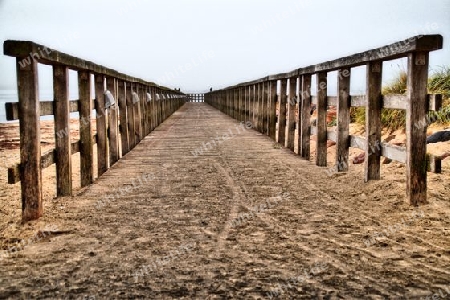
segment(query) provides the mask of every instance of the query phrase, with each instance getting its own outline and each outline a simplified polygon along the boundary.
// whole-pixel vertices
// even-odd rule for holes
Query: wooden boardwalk
[[[44,232],[40,240],[26,245],[23,250],[0,261],[0,298],[79,299],[164,299],[168,298],[203,299],[265,299],[278,295],[279,299],[363,299],[411,299],[450,286],[449,240],[442,237],[449,225],[447,218],[431,208],[413,208],[404,201],[394,201],[405,182],[389,182],[390,188],[380,188],[388,183],[382,180],[365,184],[361,179],[361,174],[349,173],[329,178],[325,170],[279,146],[271,139],[229,117],[204,103],[186,103],[94,183],[72,197],[61,197],[46,206],[46,214],[38,221],[53,226],[53,233]],[[380,241],[373,242],[372,234],[394,224],[400,224]]]

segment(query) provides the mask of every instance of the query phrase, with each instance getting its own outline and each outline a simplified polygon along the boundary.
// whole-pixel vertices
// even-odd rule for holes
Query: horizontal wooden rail
[[[382,108],[391,109],[406,110],[408,103],[408,99],[406,95],[394,94],[388,95],[383,95],[381,99],[382,103]],[[442,107],[442,95],[438,94],[427,94],[427,104],[428,110],[433,111],[439,111]],[[365,107],[367,103],[366,96],[364,95],[357,95],[353,96],[350,96],[350,107]],[[327,96],[327,106],[337,106],[338,96]],[[317,96],[311,96],[311,104],[317,105]]]
[[[21,181],[22,201],[22,221],[38,219],[43,213],[42,196],[42,170],[56,163],[57,196],[72,196],[72,155],[79,152],[80,156],[81,184],[83,188],[94,181],[94,163],[97,159],[98,177],[136,146],[140,141],[187,101],[187,96],[180,91],[157,85],[69,55],[32,42],[24,41],[5,41],[4,46],[4,54],[16,57],[19,102],[5,104],[7,120],[20,120],[20,163],[8,168],[8,182],[12,184]],[[51,65],[53,69],[53,101],[39,101],[37,63]],[[55,147],[41,155],[40,134],[40,117],[54,115]],[[78,89],[79,99],[69,101],[69,69],[78,72]],[[80,139],[72,143],[70,128],[70,115],[74,112],[79,112],[79,127]],[[97,133],[93,136],[92,119],[95,115]],[[94,157],[94,144],[97,148],[97,158]]]
[[[427,203],[426,191],[427,187],[427,169],[440,171],[440,159],[426,154],[426,142],[427,114],[430,110],[439,111],[442,106],[442,95],[427,95],[427,87],[429,52],[443,48],[443,39],[441,35],[417,36],[382,47],[353,55],[283,73],[266,76],[252,81],[239,84],[205,94],[205,102],[238,120],[252,123],[257,130],[268,135],[282,145],[292,150],[305,159],[310,159],[310,135],[316,135],[316,166],[327,167],[327,140],[336,141],[336,152],[335,167],[338,173],[348,171],[349,147],[356,147],[365,151],[364,181],[380,179],[381,156],[406,164],[407,196],[412,205]],[[381,95],[382,62],[402,57],[408,58],[407,90],[405,95]],[[406,131],[407,137],[406,148],[390,145],[381,141],[381,109],[397,109],[406,111]],[[365,138],[349,135],[350,107],[364,107],[366,112]],[[350,95],[350,80],[352,67],[366,66],[366,95]],[[336,96],[328,96],[328,72],[338,71]],[[336,107],[336,128],[331,131],[327,125],[327,111],[330,106]],[[312,105],[318,110],[315,125],[311,126]],[[315,75],[317,95],[311,96],[311,83]],[[296,139],[298,147],[294,148]],[[298,134],[294,135],[296,129]]]

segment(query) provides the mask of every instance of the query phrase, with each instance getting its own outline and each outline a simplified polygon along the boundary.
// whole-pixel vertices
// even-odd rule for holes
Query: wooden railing
[[[290,72],[268,76],[251,82],[247,82],[205,94],[205,102],[238,120],[252,122],[256,129],[268,135],[287,148],[294,150],[295,138],[298,142],[297,154],[306,159],[310,160],[310,135],[316,135],[316,166],[327,167],[327,140],[336,141],[336,163],[334,167],[338,173],[348,171],[349,146],[365,150],[364,181],[380,179],[380,157],[383,156],[406,164],[407,196],[412,205],[427,203],[427,169],[429,161],[426,151],[427,110],[439,110],[442,99],[436,95],[427,95],[429,52],[443,48],[443,39],[441,35],[415,36],[387,46],[331,61],[294,70]],[[382,62],[407,56],[408,61],[407,82],[407,95],[382,95]],[[406,132],[407,138],[406,147],[393,146],[381,141],[381,108],[406,110]],[[366,112],[365,137],[349,135],[350,106],[363,106]],[[361,96],[350,96],[350,81],[352,67],[366,66],[366,94]],[[333,71],[338,71],[337,86],[337,97],[327,96],[327,74]],[[328,131],[326,118],[328,106],[337,106],[337,125],[335,131]],[[311,126],[311,104],[317,104],[317,119],[316,126]],[[317,95],[311,97],[311,78],[316,75]],[[293,136],[297,124],[298,136]],[[280,110],[277,114],[277,103]]]
[[[186,101],[191,102],[204,102],[204,94],[186,94],[188,100]]]
[[[81,187],[87,186],[94,181],[94,144],[97,143],[97,154],[98,176],[102,175],[106,170],[132,149],[148,134],[183,104],[187,99],[183,93],[132,77],[104,67],[28,41],[4,41],[4,54],[16,58],[18,93],[19,103],[6,103],[7,120],[20,120],[20,163],[8,169],[8,181],[12,184],[21,181],[22,203],[22,221],[38,219],[43,214],[42,195],[42,169],[56,163],[57,196],[72,196],[72,154],[80,152]],[[37,63],[53,66],[53,101],[39,101]],[[40,116],[54,115],[55,141],[55,148],[41,155],[40,134]],[[80,140],[71,143],[69,124],[71,112],[79,112],[79,128]],[[79,100],[69,100],[69,70],[77,71]],[[96,117],[96,133],[94,136],[91,119],[93,109]],[[91,75],[94,80],[95,100],[91,96]]]

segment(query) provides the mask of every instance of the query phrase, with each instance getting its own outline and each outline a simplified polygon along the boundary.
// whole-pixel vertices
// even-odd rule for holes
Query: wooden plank
[[[38,91],[38,83],[37,64],[33,59],[30,64],[23,67],[19,64],[20,58],[16,59],[17,80],[20,116],[19,120],[20,126],[20,158],[21,164],[20,177],[22,182],[21,186],[22,208],[22,222],[38,219],[43,214],[42,195],[42,177],[40,163],[41,156],[40,139],[40,109]]]
[[[129,151],[129,146],[128,117],[127,113],[126,90],[126,82],[119,80],[118,83],[118,99],[119,111],[120,125],[121,147],[122,156],[126,155]]]
[[[366,95],[352,95],[350,96],[351,106],[354,107],[366,107],[367,104]]]
[[[407,95],[395,94],[390,94],[388,95],[384,95],[382,99],[382,106],[383,108],[392,109],[397,109],[406,110],[408,105]]]
[[[279,100],[278,127],[278,138],[277,142],[282,145],[285,145],[286,137],[286,119],[287,97],[287,79],[281,79],[280,82],[280,89]]]
[[[269,81],[269,83],[267,89],[269,100],[269,112],[268,114],[269,118],[268,127],[269,133],[269,137],[273,139],[274,141],[276,138],[276,126],[277,118],[276,113],[277,91],[277,81]]]
[[[41,169],[44,169],[49,167],[57,162],[56,150],[55,149],[51,149],[42,154],[40,161],[40,165]],[[8,184],[15,184],[21,181],[20,174],[21,164],[15,164],[15,165],[8,168]],[[80,152],[81,145],[81,141],[79,139],[78,141],[72,142],[71,145],[71,150],[72,154],[74,154]]]
[[[408,39],[375,49],[330,61],[315,65],[315,72],[320,72],[318,71],[327,72],[332,71],[347,67],[347,68],[383,60],[390,60],[407,56],[409,52],[422,51],[432,51],[442,49],[443,43],[443,37],[440,35],[419,35]]]
[[[259,132],[262,132],[262,89],[261,83],[257,83],[259,84],[256,84],[256,111],[257,120],[256,127]]]
[[[158,126],[157,121],[157,110],[156,93],[156,89],[153,87],[151,87],[152,103],[151,101],[152,119],[152,131]]]
[[[247,117],[249,122],[254,126],[253,113],[253,92],[253,86],[249,86],[245,89],[247,89],[247,95],[248,99],[247,104],[247,111],[248,115]]]
[[[133,92],[132,92],[134,116],[134,127],[135,133],[134,131],[136,143],[138,145],[141,139],[141,126],[140,119],[141,121],[140,103],[141,99],[139,97],[139,84],[133,84]]]
[[[82,71],[82,70],[97,74],[104,75],[118,79],[134,82],[150,86],[155,86],[168,91],[173,91],[172,89],[165,87],[156,85],[155,83],[146,81],[140,78],[132,77],[109,68],[67,54],[30,41],[24,41],[8,40],[4,42],[4,54],[10,56],[19,58],[27,60],[28,58],[32,61],[50,65],[63,65],[73,70]],[[30,53],[34,53],[33,60],[30,56]]]
[[[311,107],[311,74],[306,74],[301,76],[301,82],[302,80],[301,88],[302,86],[301,95],[301,105],[300,112],[301,116],[300,137],[299,154],[304,158],[308,160],[310,159],[310,129],[311,125],[310,123],[311,113],[310,115]]]
[[[327,96],[327,101],[326,99],[327,106],[337,106],[338,97],[336,96]],[[315,105],[317,105],[318,100],[317,96],[312,96],[311,99],[311,103]]]
[[[406,163],[406,149],[407,148],[394,145],[390,145],[386,143],[382,143],[381,146],[381,154],[382,156],[393,160],[402,163]]]
[[[381,119],[382,97],[381,91],[382,87],[382,61],[377,61],[375,62],[370,62],[367,66],[366,76],[367,84],[367,103],[365,111],[365,121],[366,123],[365,128],[367,144],[365,151],[365,159],[364,163],[365,168],[364,177],[365,182],[372,180],[376,180],[380,179],[380,167],[381,145]]]
[[[239,121],[245,121],[245,114],[244,110],[245,106],[244,99],[244,87],[239,87],[238,90],[239,96],[238,94],[239,116]]]
[[[429,155],[429,162],[430,160],[428,171],[432,172],[433,173],[438,173],[438,174],[442,172],[442,161],[440,157],[437,157],[433,155]]]
[[[345,69],[340,69],[338,75],[337,84],[338,88],[337,111],[337,127],[336,150],[336,170],[339,172],[344,172],[348,171],[349,145],[349,134],[350,112],[350,79],[351,69],[347,68]]]
[[[294,152],[294,148],[295,122],[295,110],[297,99],[297,77],[290,77],[289,80],[289,88],[287,100],[287,113],[286,122],[287,120],[286,129],[286,134],[285,147]]]
[[[128,122],[129,150],[131,150],[135,147],[136,143],[135,127],[134,116],[134,109],[132,93],[133,92],[132,87],[132,83],[127,82],[126,87],[126,98],[127,108]]]
[[[7,102],[9,103],[5,103],[6,120],[10,121],[17,120],[19,119],[19,103],[17,102]],[[52,101],[40,101],[40,116],[43,116],[54,115],[54,102]],[[71,100],[69,103],[69,111],[72,112],[78,112],[79,110],[79,100]]]
[[[84,187],[94,182],[94,156],[93,151],[92,128],[91,119],[92,105],[90,93],[91,91],[91,86],[90,73],[86,71],[78,71],[78,86],[80,101],[80,158],[81,186]]]
[[[349,136],[350,140],[350,147],[355,148],[362,149],[360,150],[365,150],[366,146],[366,140],[364,137],[360,136],[351,135]]]
[[[269,109],[268,111],[269,103],[269,95],[268,90],[267,88],[269,83],[267,82],[263,82],[261,83],[262,103],[262,108],[261,106],[262,112],[261,111],[262,119],[262,133],[266,135],[270,134],[269,133],[268,127],[269,115]]]
[[[442,95],[442,94],[431,94],[427,95],[427,100],[428,104],[427,106],[429,110],[434,111],[439,111],[442,107],[443,102]]]
[[[251,85],[250,88],[250,110],[250,114],[251,122],[253,127],[256,128],[257,121],[255,109],[256,105],[256,87],[255,85]]]
[[[109,106],[108,120],[109,122],[109,146],[110,166],[116,163],[119,159],[118,135],[118,121],[117,98],[115,84],[115,79],[109,77],[106,79],[107,89],[111,94],[114,99],[114,104]]]
[[[105,107],[104,90],[104,76],[99,74],[95,74],[95,94],[97,103],[96,112],[97,139],[97,156],[98,174],[99,178],[103,173],[107,171],[108,167],[108,163],[107,140],[107,116]]]
[[[234,90],[234,119],[239,120],[239,90],[240,89],[236,88]]]
[[[245,114],[245,122],[251,122],[250,119],[250,90],[248,86],[243,86],[244,90]]]
[[[396,161],[401,163],[405,163],[406,161],[406,149],[407,148],[398,146],[387,144],[389,143],[381,143],[380,150],[381,148],[381,154],[382,156]],[[366,145],[367,143],[365,138],[360,136],[358,136],[350,135],[350,147],[357,148],[362,150],[366,150]]]
[[[240,87],[236,87],[235,91],[235,95],[236,111],[236,120],[240,121],[241,114],[240,99]]]
[[[407,92],[409,103],[409,108],[406,112],[406,131],[407,141],[406,145],[407,151],[406,167],[407,185],[407,196],[411,205],[416,206],[427,203],[427,166],[426,143],[426,137],[427,125],[421,126],[414,126],[427,117],[427,90],[428,72],[429,56],[428,52],[415,52],[408,55],[408,69]]]
[[[252,85],[269,80],[277,80],[286,79],[294,76],[309,75],[320,72],[329,72],[341,69],[342,68],[349,68],[366,64],[370,62],[385,60],[391,60],[402,57],[406,57],[410,52],[421,51],[432,51],[442,49],[443,45],[443,39],[442,35],[435,34],[437,35],[419,35],[381,47],[360,53],[326,62],[301,68],[288,72],[271,75],[251,81],[240,83],[236,85],[225,88],[223,90],[231,89],[237,86],[247,86]]]
[[[316,165],[318,166],[327,167],[327,125],[326,121],[327,113],[327,72],[320,72],[316,74],[317,92],[317,128],[318,130],[316,138]]]

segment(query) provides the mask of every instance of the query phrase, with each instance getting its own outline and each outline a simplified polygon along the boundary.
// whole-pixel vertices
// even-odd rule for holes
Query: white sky
[[[389,44],[415,35],[439,33],[444,36],[444,50],[433,52],[430,57],[430,67],[434,69],[442,65],[450,66],[450,0],[444,0],[283,0],[163,0],[142,1],[93,0],[63,1],[59,0],[0,0],[0,39],[30,40],[78,57],[89,60],[124,73],[185,91],[205,91],[212,87],[216,89],[280,72],[284,72]],[[0,89],[15,89],[15,59],[0,54]],[[398,62],[393,62],[389,67],[398,71]]]

